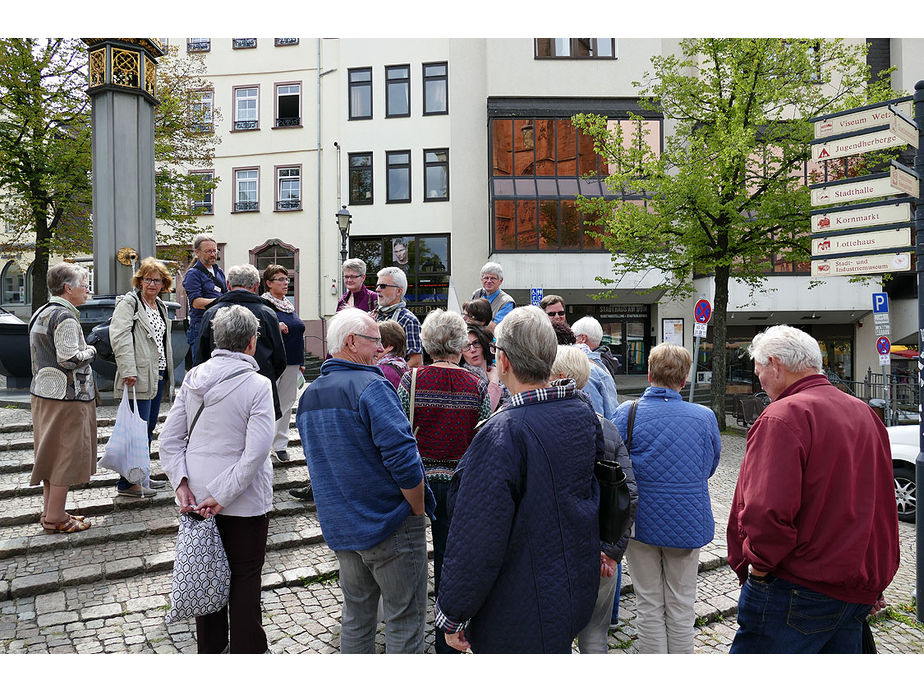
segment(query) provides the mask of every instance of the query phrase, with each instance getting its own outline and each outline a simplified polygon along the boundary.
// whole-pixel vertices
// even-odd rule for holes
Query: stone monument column
[[[99,299],[124,293],[129,289],[133,272],[132,261],[155,255],[154,117],[157,58],[165,54],[159,40],[152,38],[85,38],[89,53],[89,86],[87,90],[92,102],[93,251],[94,257],[94,292]]]

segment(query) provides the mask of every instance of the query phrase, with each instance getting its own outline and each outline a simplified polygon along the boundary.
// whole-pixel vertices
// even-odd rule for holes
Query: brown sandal
[[[64,522],[55,524],[46,522],[43,516],[41,523],[43,528],[46,533],[73,533],[83,531],[90,528],[91,524],[88,522],[75,516],[68,515],[68,519]]]
[[[86,520],[85,516],[76,515],[72,515],[68,514],[69,517],[77,520],[82,522]],[[45,524],[45,515],[43,512],[40,516],[40,523],[44,528]]]

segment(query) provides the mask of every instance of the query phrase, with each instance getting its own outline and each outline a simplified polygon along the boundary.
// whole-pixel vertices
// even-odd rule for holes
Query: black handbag
[[[630,496],[626,474],[616,460],[600,459],[595,461],[594,473],[600,487],[599,526],[601,541],[611,544],[618,542],[626,533],[632,524]],[[629,415],[627,449],[631,441],[631,432],[635,417],[636,403],[634,401]]]

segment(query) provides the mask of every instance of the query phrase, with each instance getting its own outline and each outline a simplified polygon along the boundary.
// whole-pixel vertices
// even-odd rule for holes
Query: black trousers
[[[249,517],[227,516],[219,514],[215,518],[230,567],[231,579],[229,603],[219,612],[196,618],[198,654],[219,654],[229,645],[229,617],[230,621],[230,654],[263,654],[267,648],[267,640],[262,625],[261,592],[261,578],[265,555],[269,522],[268,515]]]

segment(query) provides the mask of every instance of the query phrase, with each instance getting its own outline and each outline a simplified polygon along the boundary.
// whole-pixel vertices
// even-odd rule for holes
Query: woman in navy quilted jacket
[[[663,343],[652,349],[649,358],[649,379],[651,383],[638,400],[629,449],[638,488],[639,501],[634,531],[626,552],[627,565],[637,599],[638,648],[640,653],[693,653],[694,611],[699,551],[714,537],[714,523],[707,482],[717,468],[720,452],[720,438],[715,414],[706,407],[684,401],[679,393],[685,383],[692,361],[689,351],[678,345]],[[619,407],[613,418],[624,440],[629,440],[628,425],[632,404],[627,402]]]

